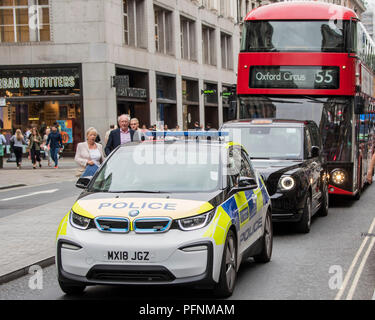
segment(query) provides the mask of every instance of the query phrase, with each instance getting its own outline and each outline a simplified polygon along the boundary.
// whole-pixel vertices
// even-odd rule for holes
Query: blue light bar
[[[144,133],[146,134],[144,135],[151,137],[167,137],[165,136],[172,137],[197,137],[201,136],[206,137],[213,137],[228,136],[230,132],[216,131],[149,131]]]

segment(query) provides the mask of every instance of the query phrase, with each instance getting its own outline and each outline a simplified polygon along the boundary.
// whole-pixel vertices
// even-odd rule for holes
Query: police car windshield
[[[250,127],[236,128],[225,128],[225,131],[230,131],[230,138],[240,142],[246,149],[252,159],[279,159],[298,160],[303,158],[303,146],[302,137],[303,139],[301,128],[295,127],[275,127],[255,125]]]
[[[117,150],[100,169],[100,171],[91,185],[89,191],[100,192],[145,192],[149,193],[156,192],[163,192],[167,193],[178,192],[207,192],[216,190],[220,187],[219,182],[219,174],[220,148],[211,146],[208,144],[202,145],[194,143],[181,144],[143,143],[142,144],[130,146],[125,146]]]

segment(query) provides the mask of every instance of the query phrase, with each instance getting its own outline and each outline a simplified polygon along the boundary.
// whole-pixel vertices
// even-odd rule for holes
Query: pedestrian
[[[23,146],[27,144],[23,135],[20,129],[17,129],[15,135],[12,136],[10,140],[11,144],[11,148],[13,151],[16,157],[16,162],[18,170],[19,169],[21,169],[22,158],[23,150]]]
[[[130,120],[130,116],[127,114],[123,114],[118,117],[118,122],[119,128],[117,129],[112,130],[109,135],[108,141],[105,148],[105,153],[107,156],[118,146],[129,142],[136,141],[137,137],[134,137],[134,130],[130,129],[129,128]]]
[[[5,153],[5,149],[7,142],[5,136],[3,134],[3,130],[0,129],[0,168],[3,168],[3,158]]]
[[[59,150],[63,148],[62,142],[62,138],[60,132],[58,132],[58,129],[56,125],[54,125],[51,130],[52,130],[48,136],[47,140],[46,145],[50,147],[50,151],[52,160],[56,163],[55,164],[54,168],[57,169],[58,167],[58,154]]]
[[[130,127],[134,132],[135,130],[135,135],[137,135],[136,139],[134,139],[132,140],[139,141],[143,141],[145,140],[145,136],[141,130],[139,128],[139,120],[136,118],[132,118],[130,121]]]
[[[113,123],[112,125],[111,123],[110,128],[105,134],[105,142],[104,140],[105,145],[107,144],[110,132],[115,129],[115,125]]]
[[[52,161],[52,160],[49,146],[46,145],[48,137],[49,133],[50,135],[51,129],[48,127],[47,126],[45,133],[45,135],[43,137],[43,141],[41,147],[41,148],[44,152],[44,159],[47,159],[48,161],[48,165],[50,168]]]
[[[92,176],[104,160],[103,148],[101,144],[95,142],[97,135],[97,130],[91,126],[86,133],[86,141],[84,142],[78,143],[76,151],[75,160],[80,166],[77,173],[77,176]]]
[[[28,144],[30,152],[32,164],[33,164],[33,169],[36,169],[36,161],[37,163],[38,161],[40,169],[42,167],[41,162],[40,153],[42,141],[42,139],[36,127],[32,127],[31,133],[29,137],[29,144]]]

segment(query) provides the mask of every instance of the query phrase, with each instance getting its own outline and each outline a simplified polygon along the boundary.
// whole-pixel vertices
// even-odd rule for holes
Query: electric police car
[[[236,143],[194,140],[133,142],[119,147],[110,155],[92,178],[80,178],[75,185],[85,189],[60,223],[57,233],[57,249],[56,262],[60,287],[66,294],[75,294],[83,291],[86,286],[103,284],[110,285],[164,285],[193,284],[200,287],[212,287],[216,295],[223,297],[231,295],[234,289],[238,269],[242,260],[252,256],[257,262],[267,262],[271,260],[273,238],[270,199],[263,180],[254,169],[244,148]],[[214,131],[202,134],[215,135]]]

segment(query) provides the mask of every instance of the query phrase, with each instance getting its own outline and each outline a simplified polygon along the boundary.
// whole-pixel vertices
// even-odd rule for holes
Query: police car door
[[[258,183],[256,188],[237,192],[235,196],[239,214],[240,228],[240,233],[239,237],[240,241],[240,252],[242,253],[258,239],[262,236],[263,213],[263,203],[262,194],[256,174],[252,168],[245,152],[241,150],[241,165],[240,176],[252,178]]]

